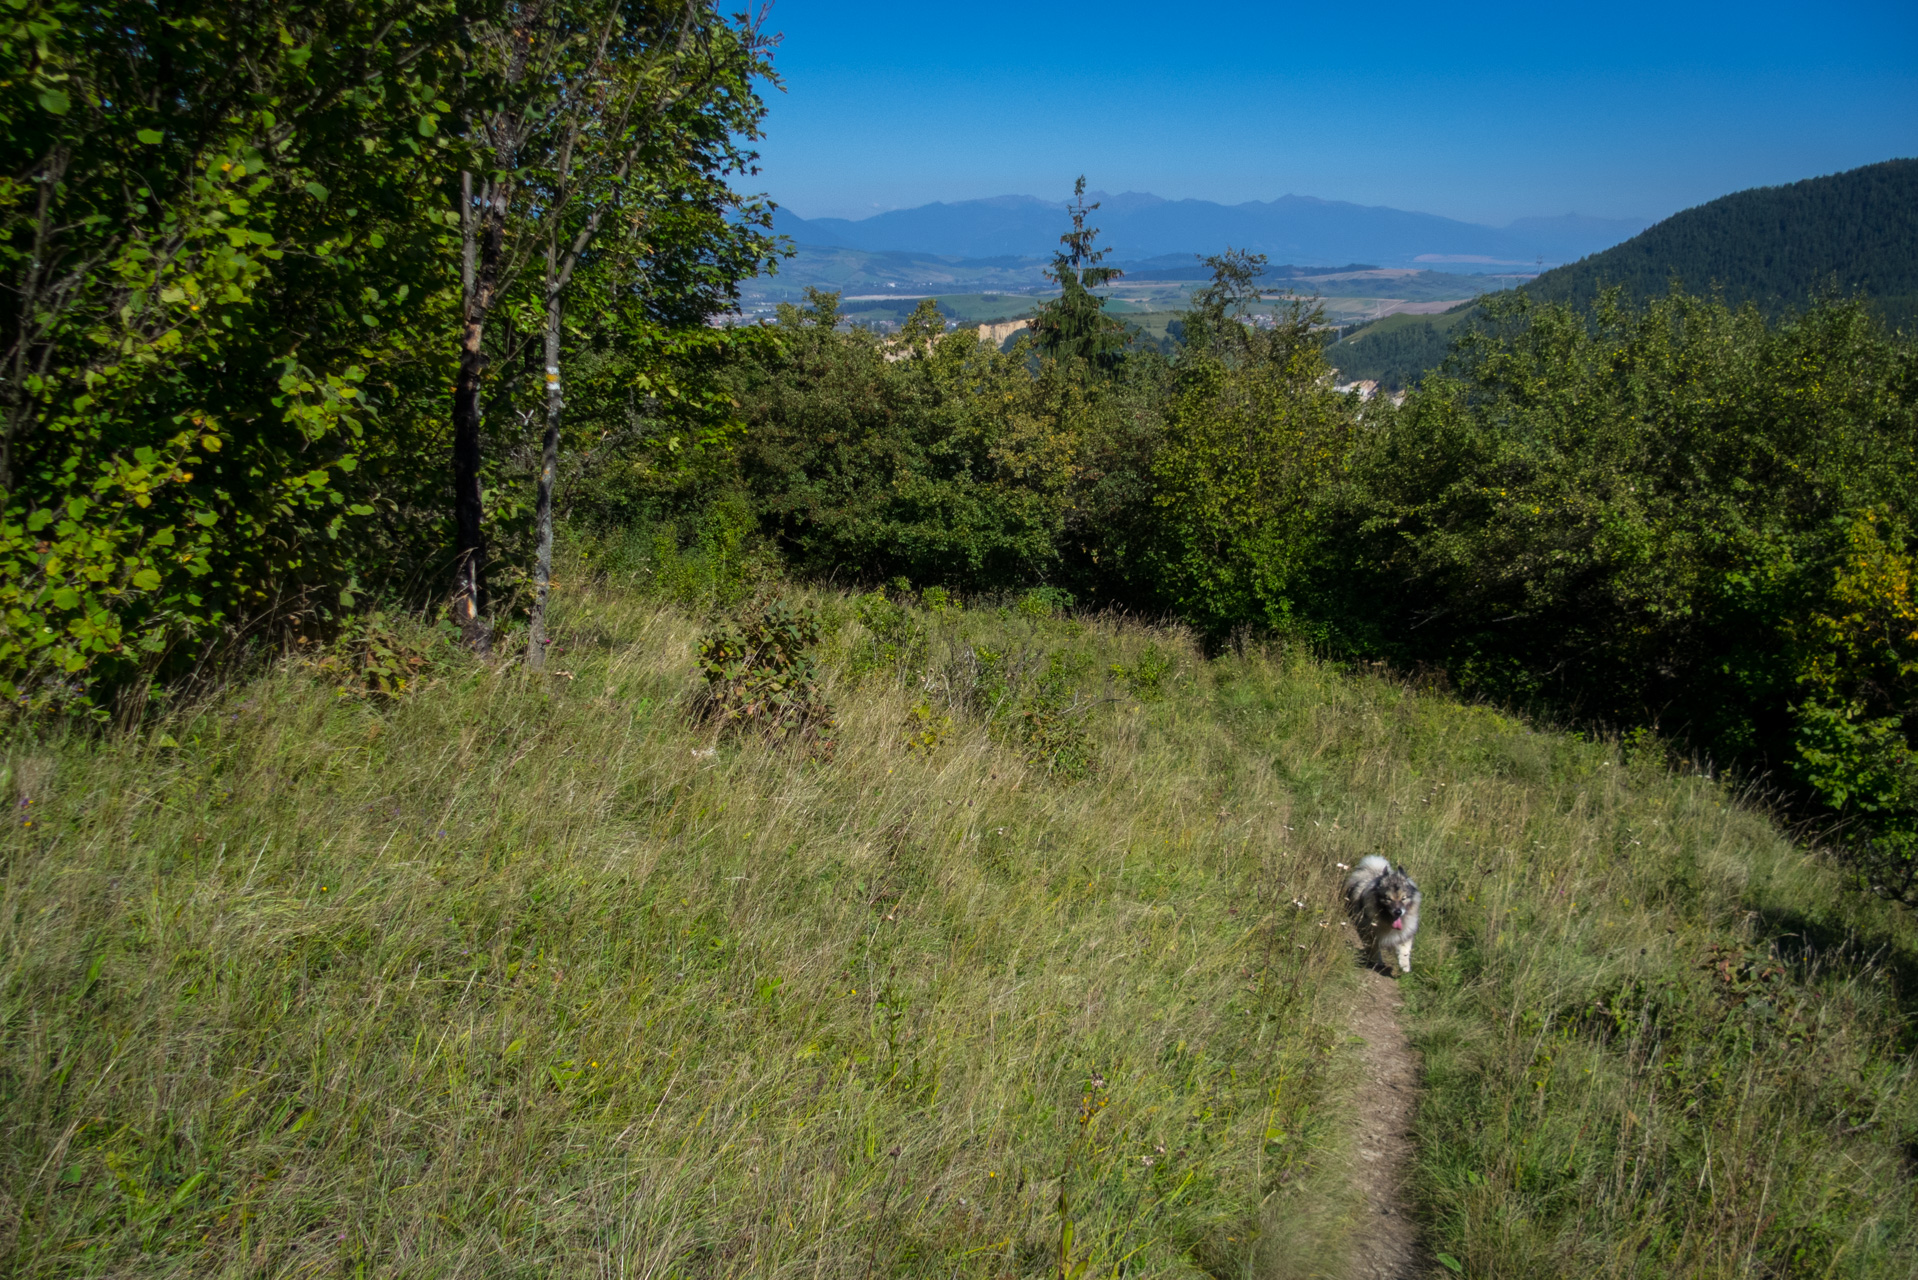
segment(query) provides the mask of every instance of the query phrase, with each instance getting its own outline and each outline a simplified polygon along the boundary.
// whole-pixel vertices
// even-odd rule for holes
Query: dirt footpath
[[[1415,1152],[1413,1129],[1419,1064],[1399,1024],[1402,998],[1394,979],[1367,969],[1351,1022],[1351,1032],[1365,1041],[1359,1057],[1363,1084],[1359,1095],[1354,1197],[1365,1207],[1356,1235],[1352,1280],[1422,1280],[1430,1274],[1406,1197]]]

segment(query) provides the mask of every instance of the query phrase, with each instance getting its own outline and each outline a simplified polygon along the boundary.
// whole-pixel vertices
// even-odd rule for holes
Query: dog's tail
[[[1366,855],[1347,878],[1346,889],[1349,896],[1374,880],[1391,872],[1391,866],[1388,860],[1378,855]]]

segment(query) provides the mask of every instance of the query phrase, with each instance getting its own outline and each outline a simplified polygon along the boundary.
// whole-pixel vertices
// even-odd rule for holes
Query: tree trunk
[[[555,484],[563,406],[560,380],[561,294],[556,248],[549,244],[547,259],[546,320],[544,342],[546,399],[546,418],[541,469],[538,478],[536,504],[538,545],[535,578],[535,597],[529,631],[528,666],[543,670],[548,642],[544,628],[551,579],[553,536],[553,492]]]
[[[470,319],[463,325],[462,346],[453,402],[453,462],[456,533],[456,553],[453,598],[454,614],[468,646],[483,654],[491,651],[485,575],[486,547],[482,523],[481,482],[481,420],[480,389],[485,361],[482,353],[483,323]]]
[[[491,653],[491,632],[485,573],[487,550],[484,536],[481,482],[482,385],[487,364],[483,347],[486,320],[497,297],[502,261],[506,194],[504,188],[488,180],[477,210],[474,204],[471,174],[461,173],[462,260],[462,325],[461,348],[452,406],[455,532],[454,615],[467,645],[481,654]]]

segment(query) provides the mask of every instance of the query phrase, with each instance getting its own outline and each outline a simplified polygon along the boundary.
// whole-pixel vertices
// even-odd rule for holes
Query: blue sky
[[[1062,198],[1082,171],[1093,188],[1237,202],[1292,193],[1395,206],[1499,225],[1519,216],[1569,213],[1656,218],[1743,187],[1788,181],[1918,152],[1918,2],[1791,4],[1478,4],[1071,4],[1029,0],[934,5],[860,0],[776,0],[768,24],[784,36],[775,58],[786,91],[772,93],[760,184],[799,215],[861,217],[884,209],[1009,193]]]

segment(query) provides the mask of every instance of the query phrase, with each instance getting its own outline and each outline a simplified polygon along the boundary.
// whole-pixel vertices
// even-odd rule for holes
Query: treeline
[[[1164,347],[1133,342],[1096,292],[1113,277],[1081,202],[1051,270],[1062,291],[1009,352],[945,328],[929,303],[892,338],[843,328],[836,298],[820,293],[767,327],[713,328],[743,279],[776,260],[768,209],[732,190],[751,171],[771,44],[757,26],[704,5],[598,0],[257,0],[247,3],[28,0],[0,11],[4,377],[0,523],[0,691],[16,724],[70,714],[132,722],[225,646],[326,636],[369,601],[436,608],[472,647],[540,664],[555,528],[662,530],[664,552],[697,535],[811,578],[982,593],[1025,591],[1185,619],[1217,643],[1237,633],[1283,634],[1333,654],[1443,672],[1458,687],[1614,730],[1652,730],[1706,759],[1763,774],[1824,813],[1906,893],[1918,840],[1918,603],[1912,591],[1918,450],[1918,350],[1859,301],[1821,303],[1781,319],[1676,292],[1636,304],[1610,293],[1579,307],[1518,295],[1488,301],[1403,406],[1337,394],[1316,312],[1267,300],[1256,255],[1222,255]]]
[[[1183,344],[1168,357],[1145,347],[1098,361],[1025,342],[1003,354],[963,331],[945,335],[929,306],[895,339],[841,329],[832,295],[783,311],[775,338],[728,374],[747,427],[679,497],[685,511],[721,503],[795,571],[813,577],[992,593],[1045,585],[1086,605],[1179,616],[1220,642],[1238,632],[1290,635],[1329,653],[1440,673],[1456,687],[1606,730],[1637,733],[1718,766],[1746,770],[1842,827],[1889,892],[1908,892],[1918,825],[1918,625],[1912,516],[1918,493],[1918,345],[1889,333],[1862,302],[1824,303],[1776,324],[1749,309],[1674,293],[1637,308],[1610,294],[1585,311],[1516,295],[1492,300],[1452,353],[1455,372],[1429,377],[1399,407],[1335,393],[1315,315],[1295,307],[1272,329],[1239,322],[1256,299],[1256,259],[1222,258],[1185,319]]]
[[[707,375],[732,337],[704,323],[770,255],[767,211],[727,185],[751,166],[769,45],[761,30],[706,3],[570,0],[17,0],[0,10],[0,281],[0,412],[0,696],[14,712],[138,716],[146,697],[245,637],[324,631],[366,597],[447,599],[474,645],[485,648],[499,585],[540,604],[554,480],[563,465],[663,466],[729,417]]]

